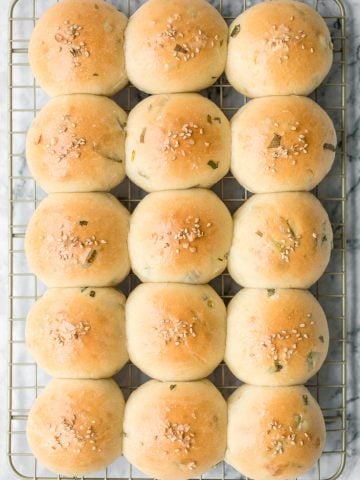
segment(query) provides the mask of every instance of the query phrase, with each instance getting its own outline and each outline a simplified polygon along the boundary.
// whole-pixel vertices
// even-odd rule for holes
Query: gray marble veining
[[[347,284],[348,302],[348,333],[347,337],[348,355],[348,394],[347,407],[348,443],[347,450],[348,456],[346,468],[341,478],[348,480],[360,480],[360,434],[359,388],[360,349],[358,345],[360,341],[360,320],[358,316],[360,305],[358,293],[360,250],[360,224],[357,220],[357,209],[360,199],[360,105],[359,97],[360,75],[360,0],[349,0],[345,2],[347,14],[347,63],[348,85],[346,102],[348,114],[347,121],[347,191],[348,209],[347,216],[348,280]],[[1,111],[0,122],[2,175],[0,179],[0,222],[1,226],[0,277],[3,288],[3,300],[0,304],[0,320],[3,326],[0,338],[0,378],[6,379],[6,357],[7,323],[5,298],[7,281],[7,137],[7,109],[5,84],[7,84],[7,57],[4,53],[0,68],[0,99]],[[5,451],[6,415],[2,414],[0,418],[0,480],[9,480],[15,478],[7,466]],[[7,52],[6,8],[11,1],[1,0],[2,12],[0,16],[0,39],[2,52]],[[31,195],[31,184],[20,180],[14,186],[16,198],[25,199]],[[329,107],[334,98],[321,87],[316,100],[324,107]],[[20,175],[29,175],[24,156],[16,161],[16,172]],[[223,14],[232,15],[239,11],[238,0],[227,2]],[[339,404],[340,390],[333,389],[326,402],[335,406]],[[321,373],[323,383],[330,379],[334,380],[339,373],[325,368]],[[19,129],[26,129],[32,117],[19,116],[17,125]],[[326,290],[339,288],[335,279],[330,277],[322,287]],[[332,474],[334,470],[330,460],[322,464],[324,479],[326,472]],[[0,402],[4,412],[6,405],[6,389],[2,388],[0,392]],[[16,100],[23,108],[27,106],[28,97],[20,95]],[[329,20],[329,26],[334,33],[340,28],[336,20]],[[39,91],[38,108],[46,102],[47,96]],[[332,217],[336,215],[337,205],[326,205]],[[119,8],[126,10],[127,0],[115,0]],[[37,0],[37,14],[41,14],[41,7],[50,2]],[[330,78],[334,81],[338,79],[339,71],[333,67]],[[17,218],[26,221],[23,210],[14,212]],[[18,361],[25,361],[29,359],[26,352],[22,351]],[[24,149],[23,140],[19,139],[19,144],[15,146],[21,153]],[[228,478],[239,478],[229,467]],[[330,444],[331,448],[340,447],[337,439]],[[324,305],[325,310],[332,312],[333,305]],[[18,269],[23,269],[27,266],[19,260]],[[336,355],[336,345],[331,345],[332,355]],[[215,478],[217,474],[215,469],[207,478]],[[132,10],[136,9],[138,2],[132,0]],[[47,376],[41,373],[41,381],[47,382]],[[24,401],[30,404],[33,400],[30,395]],[[234,102],[234,98],[228,99],[224,98],[225,102]],[[335,321],[329,328],[337,329]],[[305,478],[317,478],[310,473]],[[44,192],[39,191],[40,198]]]

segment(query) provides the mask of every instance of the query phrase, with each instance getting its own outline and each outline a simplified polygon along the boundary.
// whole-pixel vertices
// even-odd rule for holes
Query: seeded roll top
[[[329,71],[333,60],[333,46],[328,28],[323,18],[310,6],[304,3],[292,0],[278,0],[269,2],[262,2],[247,9],[233,21],[229,28],[229,41],[226,74],[229,81],[238,91],[249,97],[258,97],[274,95],[308,95],[321,83]]]
[[[333,236],[329,219],[325,210],[319,201],[312,194],[300,192],[259,194],[254,195],[241,206],[234,215],[234,233],[229,258],[229,272],[236,282],[245,287],[266,288],[308,288],[322,275],[329,261],[332,247]]]
[[[106,378],[111,376],[121,369],[128,359],[125,337],[125,298],[123,294],[111,288],[95,288],[84,287],[74,288],[50,289],[33,305],[28,314],[26,325],[26,344],[38,365],[54,377],[71,378]]]
[[[227,448],[225,460],[245,476],[256,479],[269,480],[276,478],[280,480],[286,480],[300,476],[314,465],[320,456],[324,447],[326,434],[324,421],[320,407],[310,393],[304,386],[285,387],[266,387],[243,385],[232,394],[228,401],[228,421]]]
[[[334,161],[337,141],[335,129],[331,120],[325,111],[309,98],[294,96],[279,96],[254,99],[250,101],[235,114],[231,121],[232,137],[232,155],[231,168],[232,172],[239,182],[248,190],[258,193],[311,190],[320,182],[329,171]]]
[[[160,380],[186,381],[203,378],[209,375],[223,359],[225,346],[226,310],[223,302],[214,289],[207,285],[163,284],[153,284],[149,283],[140,285],[130,294],[126,306],[126,326],[129,354],[132,362],[150,377]]]
[[[329,340],[329,333],[325,315],[320,305],[308,291],[287,289],[245,289],[240,291],[231,301],[228,307],[227,326],[227,339],[225,355],[225,361],[234,375],[244,382],[259,385],[296,385],[304,383],[311,377],[317,373],[324,361],[328,350]]]
[[[114,196],[106,193],[54,193],[45,198],[40,204],[31,218],[27,228],[25,239],[25,249],[28,261],[33,271],[48,287],[110,286],[119,283],[129,272],[129,260],[127,246],[127,239],[129,224],[129,213]]]
[[[226,267],[232,232],[232,221],[231,216],[225,205],[213,192],[203,189],[152,192],[142,200],[135,210],[131,218],[129,237],[129,251],[133,272],[144,282],[174,282],[199,284],[207,282],[224,271]]]
[[[169,95],[157,95],[149,97],[138,104],[129,114],[128,131],[126,142],[126,168],[129,178],[146,191],[151,191],[197,187],[210,187],[226,174],[230,165],[230,129],[228,120],[222,112],[214,103],[198,94],[173,94]]]
[[[140,387],[131,395],[126,405],[124,420],[124,456],[137,468],[149,476],[166,480],[180,480],[197,477],[223,459],[226,443],[226,434],[227,412],[226,403],[216,388],[207,380],[192,382],[171,383],[151,380]]]
[[[27,134],[26,149],[26,157],[31,171],[36,181],[48,192],[64,192],[107,191],[114,187],[125,178],[125,131],[127,115],[116,103],[105,97],[81,94],[61,96],[51,99],[34,120]]]
[[[227,48],[227,26],[220,13],[205,0],[149,0],[143,5],[131,16],[125,35],[125,51],[127,72],[130,80],[136,87],[148,93],[169,93],[198,91],[213,84],[222,73],[225,67]]]
[[[112,96],[127,84],[127,76],[125,70],[124,47],[124,32],[127,22],[127,18],[113,6],[103,0],[61,0],[46,11],[37,22],[29,43],[29,59],[33,73],[41,87],[51,96],[76,93],[87,93]]]
[[[104,468],[122,454],[122,442],[124,399],[121,391],[113,380],[85,380],[53,379],[40,394],[31,408],[27,423],[27,439],[33,453],[39,462],[53,472],[68,475],[77,475],[81,476]]]

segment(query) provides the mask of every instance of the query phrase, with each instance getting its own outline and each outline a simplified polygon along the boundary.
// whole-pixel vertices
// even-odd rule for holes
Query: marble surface
[[[347,125],[347,188],[348,210],[347,214],[348,278],[347,284],[348,294],[348,333],[347,337],[348,355],[348,383],[347,420],[348,428],[347,463],[341,479],[354,480],[360,479],[360,421],[359,400],[360,388],[359,384],[360,350],[358,345],[360,341],[360,321],[358,314],[360,306],[358,293],[360,252],[360,222],[357,222],[357,206],[360,201],[360,104],[358,96],[360,81],[360,0],[344,0],[347,13],[347,70],[348,78],[347,101],[348,112]],[[2,173],[0,180],[0,232],[1,237],[0,262],[0,278],[3,294],[0,304],[0,321],[2,325],[0,337],[0,377],[2,381],[0,392],[0,480],[11,480],[15,477],[8,467],[6,458],[7,406],[6,388],[7,382],[7,350],[8,328],[6,305],[7,287],[7,197],[7,150],[7,110],[6,86],[8,82],[7,75],[7,10],[10,0],[0,0],[2,11],[0,15],[0,41],[2,55],[0,62],[0,146],[0,154]],[[26,184],[20,184],[16,187],[19,196],[26,195]],[[232,10],[240,0],[228,2]],[[325,471],[333,472],[330,465],[326,468],[326,460],[323,464]],[[319,101],[326,103],[327,99],[320,94]],[[25,167],[24,163],[20,163],[19,170],[23,172]],[[40,3],[48,4],[52,2],[44,0]],[[335,30],[337,25],[331,25]],[[40,101],[45,101],[45,96]]]

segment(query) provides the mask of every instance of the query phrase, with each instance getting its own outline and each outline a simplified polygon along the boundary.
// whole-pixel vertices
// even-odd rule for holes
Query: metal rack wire
[[[25,426],[29,408],[48,379],[31,358],[24,343],[24,323],[29,306],[41,295],[45,288],[30,271],[25,259],[23,242],[27,222],[44,194],[38,187],[27,170],[24,149],[26,131],[32,119],[47,99],[31,75],[27,57],[27,47],[31,32],[38,18],[55,0],[14,0],[9,13],[9,137],[10,143],[9,172],[9,316],[10,328],[9,351],[9,403],[8,458],[14,474],[23,479],[46,480],[69,478],[52,474],[40,466],[31,454],[25,438]],[[332,171],[315,191],[329,213],[334,232],[334,249],[331,262],[325,274],[312,289],[327,314],[331,338],[328,358],[320,372],[308,383],[308,387],[322,407],[327,427],[327,442],[324,453],[313,470],[301,478],[305,480],[334,480],[340,476],[345,464],[346,450],[346,336],[345,187],[346,132],[345,128],[345,10],[340,0],[308,0],[324,17],[331,31],[334,45],[334,65],[326,82],[314,93],[313,98],[325,108],[334,121],[340,145]],[[203,93],[219,105],[229,118],[247,100],[234,91],[222,76],[217,83]],[[236,210],[247,197],[247,192],[239,186],[231,175],[227,175],[214,189],[232,211]],[[87,480],[100,479],[108,480],[145,479],[143,475],[121,458],[105,470],[89,477],[81,477]],[[116,378],[126,396],[146,378],[133,365],[128,364]],[[240,384],[222,363],[210,377],[226,397]],[[212,0],[213,4],[229,22],[253,2],[246,0]],[[127,180],[114,192],[131,211],[145,194]],[[226,273],[212,281],[213,285],[227,303],[239,288]],[[219,480],[244,478],[227,465],[222,463],[200,478]],[[130,85],[118,95],[116,100],[128,111],[136,105],[143,95]],[[144,0],[111,0],[119,9],[130,15]],[[130,275],[121,287],[127,294],[137,284],[136,276]]]

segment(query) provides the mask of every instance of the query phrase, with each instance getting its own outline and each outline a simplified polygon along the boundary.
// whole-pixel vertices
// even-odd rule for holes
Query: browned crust
[[[42,109],[33,122],[27,134],[26,149],[26,155],[29,166],[36,181],[48,192],[108,191],[122,181],[125,176],[125,131],[127,119],[126,113],[113,101],[107,98],[93,95],[78,94],[55,97]]]
[[[27,439],[34,454],[39,461],[53,472],[71,475],[83,475],[103,468],[117,458],[122,453],[122,431],[124,404],[124,399],[121,391],[113,380],[82,380],[54,379],[47,386],[34,403],[30,411],[27,426]]]
[[[128,461],[144,472],[152,476],[166,480],[180,480],[195,477],[206,471],[222,459],[224,455],[227,417],[226,404],[220,393],[216,389],[208,380],[175,383],[171,382],[157,382],[153,380],[143,385],[133,393],[127,402],[124,421],[124,454]]]
[[[118,284],[129,272],[129,262],[127,246],[127,239],[129,219],[129,213],[113,195],[102,193],[59,193],[50,195],[43,200],[33,215],[28,225],[25,240],[25,247],[27,258],[32,269],[47,286],[61,287],[88,286],[109,286]]]
[[[130,81],[138,88],[149,93],[170,93],[192,91],[198,91],[209,86],[214,83],[224,70],[227,50],[227,26],[221,15],[206,0],[150,0],[137,10],[130,19],[125,35],[125,45],[126,65]]]
[[[229,413],[228,438],[226,461],[247,476],[254,478],[262,478],[268,480],[275,477],[280,480],[297,477],[312,467],[316,462],[324,448],[326,432],[323,416],[320,408],[316,401],[304,386],[287,387],[261,387],[245,385],[235,391],[228,401]]]
[[[121,369],[128,359],[125,337],[125,298],[123,294],[111,288],[99,288],[83,287],[73,288],[49,289],[31,308],[28,315],[26,325],[26,340],[27,346],[39,366],[53,376],[65,378],[106,378],[111,376]]]
[[[291,94],[308,95],[320,84],[329,71],[333,60],[332,44],[329,31],[323,18],[311,7],[304,3],[291,0],[277,0],[269,2],[262,2],[248,9],[233,21],[229,29],[229,49],[226,70],[227,77],[232,85],[242,93],[250,97],[257,97],[269,95],[287,95]]]
[[[124,32],[127,21],[125,15],[117,10],[110,4],[102,0],[63,0],[46,11],[39,20],[33,32],[29,46],[29,58],[31,67],[36,78],[44,90],[52,96],[73,93],[88,93],[111,96],[127,84],[123,46],[124,40]]]

